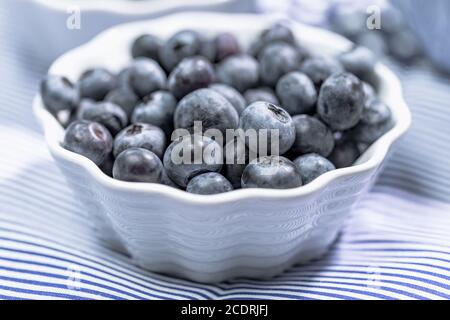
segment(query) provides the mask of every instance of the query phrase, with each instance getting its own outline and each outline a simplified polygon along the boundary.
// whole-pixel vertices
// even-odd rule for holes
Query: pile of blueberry
[[[229,33],[221,33],[212,38],[207,38],[193,30],[179,31],[166,41],[148,33],[138,37],[131,46],[132,63],[116,75],[103,68],[88,69],[74,84],[65,77],[53,75],[46,76],[41,85],[41,95],[45,106],[66,128],[63,147],[88,158],[101,168],[105,174],[124,181],[159,183],[199,194],[216,194],[240,188],[268,188],[281,189],[294,188],[310,182],[327,171],[352,165],[364,150],[392,127],[391,110],[377,98],[373,83],[375,59],[371,52],[361,47],[355,47],[334,57],[314,55],[298,43],[289,27],[282,24],[276,24],[262,32],[248,50],[244,51],[234,35]],[[202,122],[202,130],[215,129],[222,131],[240,128],[247,130],[276,129],[279,133],[279,154],[258,155],[253,161],[248,161],[248,144],[236,152],[237,157],[243,157],[240,162],[222,164],[207,162],[179,164],[173,161],[174,153],[179,152],[183,137],[172,140],[171,134],[175,129],[184,128],[194,137],[194,122]],[[238,148],[236,141],[231,141],[223,148],[214,138],[197,134],[184,148],[184,152],[214,148],[216,157],[223,157],[225,148]],[[62,114],[69,115],[63,120]]]

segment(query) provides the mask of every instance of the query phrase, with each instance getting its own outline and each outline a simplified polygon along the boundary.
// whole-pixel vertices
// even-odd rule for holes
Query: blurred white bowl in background
[[[23,21],[23,26],[19,30],[18,36],[24,41],[25,45],[31,48],[44,63],[50,63],[60,55],[69,50],[84,43],[103,30],[114,25],[138,20],[155,18],[172,13],[195,10],[200,11],[215,11],[228,12],[237,10],[241,12],[254,12],[254,0],[121,0],[10,0],[11,13],[16,21]],[[74,22],[79,12],[80,29],[74,28]]]

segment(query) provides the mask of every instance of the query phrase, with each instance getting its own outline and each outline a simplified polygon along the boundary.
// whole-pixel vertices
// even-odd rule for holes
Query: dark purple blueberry
[[[158,127],[148,124],[140,123],[136,123],[131,125],[119,132],[115,138],[113,151],[115,158],[124,150],[134,147],[143,148],[153,152],[162,159],[166,146],[166,138],[164,132]]]
[[[345,138],[336,143],[334,150],[328,158],[335,166],[337,168],[343,168],[352,166],[359,157],[360,153],[357,143],[355,141]]]
[[[327,159],[318,154],[310,153],[311,154],[306,154],[295,159],[294,162],[302,178],[303,184],[307,184],[314,180],[318,177],[325,173],[336,169],[334,165]]]
[[[200,54],[202,40],[200,36],[196,31],[188,30],[183,30],[174,34],[161,48],[159,52],[159,59],[165,69],[169,72],[180,62],[185,58],[193,56]]]
[[[193,57],[185,58],[175,67],[169,76],[168,83],[168,87],[169,89],[177,99],[181,99],[186,95],[191,92],[198,89],[207,87],[214,81],[215,77],[214,69],[211,63],[205,58],[201,56],[195,56]]]
[[[76,87],[65,77],[53,75],[49,75],[41,82],[40,91],[42,100],[45,106],[51,113],[55,115],[61,111],[67,110],[70,111],[74,110],[77,106],[80,100],[79,93]]]
[[[333,75],[327,79],[321,88],[318,101],[318,113],[322,120],[333,130],[346,130],[355,126],[360,120],[362,115],[365,99],[362,82],[355,76],[349,73],[341,73]]]
[[[366,80],[371,80],[377,60],[373,52],[367,48],[360,46],[355,46],[349,50],[339,55],[338,58],[341,63],[344,67],[346,71],[355,75],[361,79]]]
[[[129,76],[129,83],[132,90],[141,98],[142,98],[158,90],[164,89],[166,86],[167,78],[165,73],[156,61],[146,58],[139,58],[134,61],[132,66],[130,67]]]
[[[291,115],[303,114],[308,113],[313,113],[316,109],[317,96],[318,96],[315,86],[308,76],[303,73],[297,72],[291,72],[281,77],[277,84],[276,89],[277,94],[284,109]]]
[[[215,62],[219,62],[228,57],[236,54],[240,52],[240,46],[238,41],[234,35],[230,33],[220,33],[213,40],[215,45],[216,53],[216,57]]]
[[[236,138],[227,143],[224,148],[224,165],[222,170],[223,174],[231,183],[235,189],[241,188],[241,180],[242,174],[245,168],[249,162],[249,152],[245,144],[245,142],[238,138]]]
[[[265,156],[254,160],[246,167],[243,173],[241,183],[243,188],[255,188],[278,189],[289,189],[298,187],[302,185],[302,180],[299,172],[294,163],[288,159],[280,156]]]
[[[322,122],[318,119],[314,117],[306,115],[298,115],[293,117],[293,121],[296,129],[296,137],[295,142],[292,147],[292,151],[298,154],[316,153],[327,158],[333,150],[335,144],[333,134],[329,128]]]
[[[225,97],[213,90],[209,89],[199,89],[187,95],[179,102],[174,115],[174,124],[176,129],[181,128],[187,129],[192,133],[194,128],[195,122],[201,122],[203,131],[210,129],[219,129],[225,137],[226,129],[235,129],[238,127],[239,115],[233,106]]]
[[[97,165],[102,164],[107,158],[112,151],[113,139],[110,133],[104,126],[99,123],[81,120],[72,122],[66,130],[62,146],[66,149],[84,156],[91,160]]]
[[[299,52],[294,46],[284,43],[274,43],[265,47],[258,56],[258,60],[260,64],[260,68],[259,68],[261,80],[264,84],[269,86],[274,87],[281,77],[289,72],[298,70],[301,64],[303,58]]]
[[[292,31],[289,27],[282,23],[276,23],[269,28],[263,31],[255,42],[251,45],[250,52],[253,56],[257,57],[262,50],[268,45],[277,42],[281,42],[296,46],[296,41],[294,35]]]
[[[133,42],[131,50],[132,56],[133,58],[144,57],[152,59],[158,62],[159,58],[159,51],[163,44],[162,40],[154,35],[149,34],[145,34],[140,36]]]
[[[226,58],[217,65],[216,75],[219,82],[232,86],[240,92],[243,92],[258,85],[259,81],[259,63],[252,57],[245,54],[238,54]]]
[[[156,154],[146,149],[140,148],[129,148],[119,154],[114,163],[113,170],[113,177],[119,180],[133,182],[160,183],[163,181],[164,169],[163,164]]]
[[[139,105],[135,109],[132,116],[132,123],[147,123],[161,128],[165,133],[168,136],[173,132],[173,118],[176,106],[177,106],[177,101],[171,93],[167,91],[157,91],[145,97]]]
[[[207,195],[223,193],[228,192],[233,190],[233,187],[229,181],[225,177],[218,173],[212,172],[204,173],[196,176],[190,180],[187,186],[186,191],[190,193],[196,194]]]
[[[93,99],[91,100],[99,101],[103,100],[108,93],[117,87],[118,84],[116,76],[104,68],[94,68],[84,72],[81,76],[78,82],[79,91],[82,98]]]

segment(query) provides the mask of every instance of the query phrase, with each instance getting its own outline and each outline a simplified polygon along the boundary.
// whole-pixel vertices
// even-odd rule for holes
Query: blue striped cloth
[[[5,9],[0,5],[0,242],[0,299],[246,299],[450,299],[450,169],[448,160],[450,156],[450,81],[435,74],[425,67],[406,69],[394,66],[404,85],[406,97],[414,114],[414,123],[412,129],[399,146],[399,150],[389,163],[375,188],[362,202],[346,225],[340,238],[326,257],[305,266],[298,266],[269,281],[237,280],[215,285],[204,285],[147,272],[134,266],[127,257],[113,251],[97,237],[94,227],[79,206],[48,153],[41,132],[31,112],[31,101],[41,78],[45,73],[45,66],[15,40],[15,34],[27,27],[8,21]]]

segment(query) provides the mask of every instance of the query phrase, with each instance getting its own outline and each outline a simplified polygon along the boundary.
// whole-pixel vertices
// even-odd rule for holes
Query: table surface
[[[235,298],[306,299],[450,299],[450,146],[450,81],[427,67],[403,67],[390,63],[403,82],[406,99],[412,110],[414,121],[411,130],[401,143],[398,150],[386,167],[376,186],[363,200],[346,225],[340,238],[325,257],[306,266],[298,266],[269,281],[237,280],[215,285],[202,285],[144,271],[134,266],[128,258],[109,249],[106,244],[97,238],[93,226],[87,220],[48,153],[40,130],[31,110],[31,101],[47,68],[14,36],[26,28],[26,24],[8,20],[6,9],[0,4],[0,299],[224,299]]]

